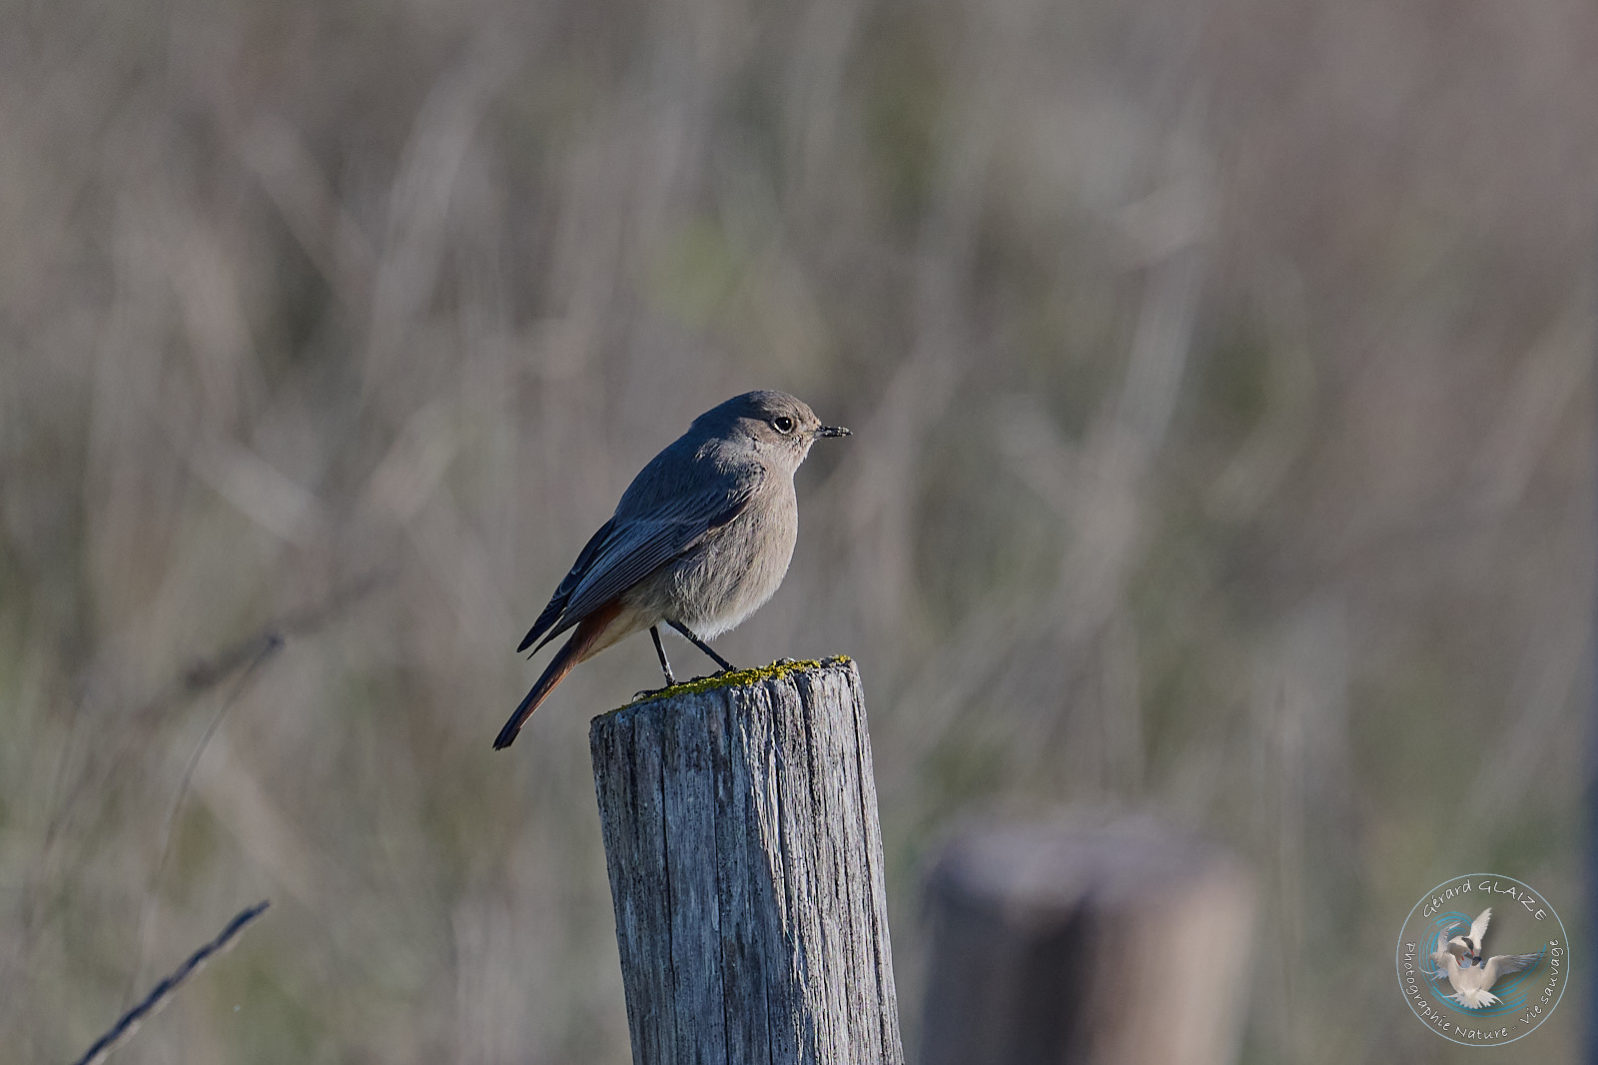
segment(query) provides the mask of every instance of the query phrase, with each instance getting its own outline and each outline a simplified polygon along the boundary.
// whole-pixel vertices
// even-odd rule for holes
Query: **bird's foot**
[[[660,696],[675,687],[677,682],[673,682],[663,687],[656,689],[648,689],[635,692],[631,701],[636,702]]]

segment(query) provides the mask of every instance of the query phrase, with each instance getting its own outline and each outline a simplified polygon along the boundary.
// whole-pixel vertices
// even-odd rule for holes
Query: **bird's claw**
[[[667,677],[668,683],[663,687],[656,689],[649,689],[636,692],[631,700],[635,702],[659,696],[683,684],[691,684],[718,678],[737,671],[736,666],[717,670],[711,673],[692,677],[684,682],[673,677]]]

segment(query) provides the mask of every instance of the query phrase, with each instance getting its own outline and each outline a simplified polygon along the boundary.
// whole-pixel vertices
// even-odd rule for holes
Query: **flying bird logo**
[[[1446,979],[1455,993],[1447,997],[1470,1009],[1480,1009],[1497,1005],[1500,1000],[1490,989],[1505,977],[1533,968],[1543,957],[1542,952],[1485,956],[1483,943],[1492,914],[1490,906],[1479,914],[1463,935],[1449,935],[1456,928],[1464,928],[1462,924],[1445,927],[1438,933],[1437,945],[1431,956],[1437,967],[1433,980]]]

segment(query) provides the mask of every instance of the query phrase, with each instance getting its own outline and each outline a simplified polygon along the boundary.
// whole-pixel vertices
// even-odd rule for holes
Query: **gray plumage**
[[[786,572],[797,536],[797,504],[792,477],[817,437],[850,435],[848,429],[824,426],[806,404],[785,392],[757,391],[737,396],[699,416],[685,433],[647,464],[624,493],[612,517],[592,536],[517,649],[538,649],[566,631],[576,629],[495,740],[495,748],[508,746],[527,717],[574,665],[633,633],[651,629],[668,684],[674,681],[654,626],[671,623],[720,663],[726,662],[702,641],[731,629],[772,596]]]

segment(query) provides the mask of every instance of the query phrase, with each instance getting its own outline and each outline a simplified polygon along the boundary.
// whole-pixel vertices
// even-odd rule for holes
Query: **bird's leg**
[[[652,625],[649,630],[663,671],[666,683],[664,687],[657,689],[649,689],[637,692],[633,696],[633,701],[655,697],[671,689],[677,683],[664,650],[657,626]]]
[[[666,682],[667,687],[675,686],[676,682],[673,673],[662,644],[657,625],[651,625],[650,632]]]
[[[717,662],[723,671],[732,671],[736,668],[684,625],[672,619],[667,619],[667,623],[707,655]]]

